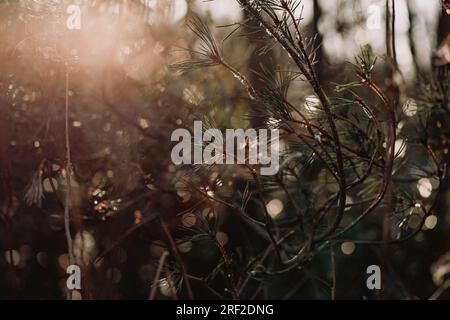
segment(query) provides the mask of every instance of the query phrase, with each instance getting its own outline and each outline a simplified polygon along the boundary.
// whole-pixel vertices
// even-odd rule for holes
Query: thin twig
[[[174,255],[179,264],[187,292],[189,299],[193,300],[194,298],[192,289],[190,281],[188,277],[186,276],[187,274],[183,260],[178,250],[178,248],[162,216],[160,219],[162,228],[167,237],[171,247]]]
[[[337,284],[336,270],[335,251],[334,246],[332,243],[330,246],[330,254],[331,264],[332,280],[331,295],[331,299],[334,300],[336,299],[336,282]]]
[[[437,300],[450,286],[450,279],[448,279],[427,299],[430,300]]]
[[[157,271],[154,278],[149,297],[149,300],[154,300],[156,294],[157,284],[160,278],[161,273],[164,265],[165,263],[166,258],[169,254],[169,252],[168,251],[164,251],[161,256],[159,262],[158,266]]]
[[[72,192],[71,183],[71,179],[72,165],[71,160],[70,137],[69,131],[70,129],[70,125],[69,121],[70,117],[69,100],[69,67],[66,62],[65,69],[65,136],[66,158],[66,178],[67,190],[65,202],[64,215],[64,223],[66,239],[68,250],[69,260],[69,264],[73,265],[75,260],[74,259],[72,239],[71,235],[70,226],[70,216],[71,196]]]

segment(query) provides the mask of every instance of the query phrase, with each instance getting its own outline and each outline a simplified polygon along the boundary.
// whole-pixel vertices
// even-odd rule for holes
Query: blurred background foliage
[[[69,293],[72,299],[168,299],[179,298],[216,299],[242,298],[309,299],[421,299],[450,297],[450,216],[449,207],[450,186],[446,172],[437,173],[448,164],[450,29],[448,4],[436,1],[396,1],[396,71],[386,52],[385,1],[343,0],[330,1],[304,0],[294,13],[304,16],[300,24],[305,38],[314,37],[315,69],[320,86],[336,101],[336,114],[350,114],[348,89],[358,92],[360,85],[354,71],[355,56],[362,53],[357,68],[371,54],[378,56],[370,78],[388,94],[398,95],[396,157],[391,198],[344,235],[309,247],[295,266],[281,267],[264,228],[264,213],[269,214],[276,239],[295,238],[281,245],[284,260],[303,246],[309,230],[298,232],[297,210],[305,211],[312,222],[316,211],[339,187],[322,162],[291,134],[282,138],[287,150],[282,158],[300,152],[304,155],[291,171],[263,181],[262,199],[249,171],[239,166],[183,168],[171,164],[171,132],[180,127],[191,129],[194,120],[210,119],[213,128],[277,127],[279,110],[271,105],[262,111],[260,101],[250,99],[238,76],[219,66],[183,73],[173,65],[190,57],[201,45],[191,21],[202,21],[223,49],[223,57],[251,83],[254,91],[263,93],[271,79],[280,79],[292,71],[286,96],[320,125],[324,114],[310,85],[296,72],[290,55],[272,40],[264,26],[238,5],[246,1],[142,0],[67,1],[63,0],[1,0],[0,11],[0,299],[63,299],[67,297],[66,280],[69,261],[64,225],[65,200],[71,183],[70,223],[75,262],[82,267],[82,290]],[[348,194],[341,229],[359,217],[369,196],[374,196],[384,175],[375,172],[361,185]],[[373,264],[383,266],[383,291],[369,291],[366,286],[366,267]],[[66,28],[67,6],[74,3],[82,7],[80,31]],[[65,133],[65,96],[69,99],[70,142],[73,170],[68,178]],[[340,136],[365,150],[374,147],[360,133],[341,127]],[[390,246],[357,241],[381,239],[388,219],[390,238],[397,239],[414,232],[412,239]],[[345,161],[349,181],[368,163],[356,157],[354,166],[349,156]],[[357,124],[365,116],[362,109],[348,117]],[[366,92],[359,95],[375,105],[374,96]],[[431,211],[426,217],[417,209],[422,207]],[[320,147],[323,135],[312,139]],[[437,159],[432,158],[425,146],[431,147]],[[366,133],[376,135],[373,126]],[[404,80],[396,82],[398,73]]]

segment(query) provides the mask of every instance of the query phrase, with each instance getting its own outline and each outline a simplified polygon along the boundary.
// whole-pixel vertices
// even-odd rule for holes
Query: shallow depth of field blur
[[[450,130],[450,3],[438,0],[395,0],[395,11],[390,0],[347,0],[259,1],[261,10],[244,10],[245,0],[0,0],[0,299],[443,299],[450,299],[450,180],[447,171]],[[280,128],[281,170],[275,177],[257,177],[245,165],[177,166],[171,162],[172,132],[179,127],[191,130],[196,119],[214,128]],[[294,58],[303,55],[294,22],[278,29],[281,39],[274,39],[270,27],[251,14],[258,14],[271,23],[290,20],[296,16],[301,36],[312,63]],[[66,269],[71,263],[81,267],[81,290],[68,290]],[[379,265],[382,275],[380,290],[367,288],[367,266]],[[81,7],[80,28],[70,29],[67,25],[69,5]],[[210,54],[205,38],[215,41],[221,57]],[[392,105],[394,132],[384,110]],[[283,46],[289,33],[293,34],[290,53]],[[330,121],[330,113],[337,128],[338,141]],[[273,12],[269,2],[280,4]],[[332,112],[322,105],[329,100]],[[302,67],[315,77],[304,76]],[[324,92],[327,98],[321,99],[316,93]]]

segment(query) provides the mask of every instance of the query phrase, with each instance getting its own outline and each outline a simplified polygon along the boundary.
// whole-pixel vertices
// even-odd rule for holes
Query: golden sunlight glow
[[[433,189],[430,179],[426,178],[421,178],[418,182],[417,184],[417,188],[420,194],[423,198],[428,198],[431,196]]]
[[[21,259],[21,257],[20,253],[16,250],[7,250],[4,255],[7,262],[12,265],[15,266],[16,266],[20,263]]]
[[[189,228],[193,227],[196,223],[197,219],[195,214],[191,213],[187,213],[182,216],[182,223],[184,227]]]
[[[430,230],[435,228],[437,224],[438,221],[437,216],[433,215],[430,215],[430,216],[426,218],[425,223],[425,227]]]
[[[312,95],[305,97],[305,102],[304,106],[307,111],[311,113],[314,113],[320,110],[320,102],[319,98],[313,95]]]
[[[275,218],[279,216],[283,210],[283,206],[284,208],[282,201],[279,199],[273,199],[267,203],[266,207],[269,214],[272,218]]]
[[[229,239],[227,234],[221,231],[216,233],[216,239],[219,244],[223,246],[225,246],[228,242]]]
[[[92,261],[95,256],[96,252],[96,245],[95,240],[92,234],[86,231],[82,231],[81,233],[77,233],[74,238],[73,245],[73,250],[76,262],[80,264],[88,265],[90,261]]]
[[[164,278],[159,281],[159,289],[162,295],[169,297],[173,296],[176,294],[175,285],[172,280],[167,278]]]
[[[414,99],[410,99],[406,101],[406,102],[403,106],[403,111],[406,116],[411,117],[417,114],[418,108],[416,101]]]

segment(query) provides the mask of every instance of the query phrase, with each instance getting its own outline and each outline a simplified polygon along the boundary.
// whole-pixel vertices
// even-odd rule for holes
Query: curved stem
[[[72,241],[71,233],[70,228],[70,216],[71,196],[72,192],[71,183],[71,178],[72,166],[71,159],[70,136],[69,132],[70,128],[70,122],[69,93],[69,68],[66,63],[65,80],[65,136],[66,158],[66,176],[67,190],[65,202],[64,215],[64,220],[65,232],[68,250],[69,258],[69,263],[72,264],[74,263],[74,259]]]

